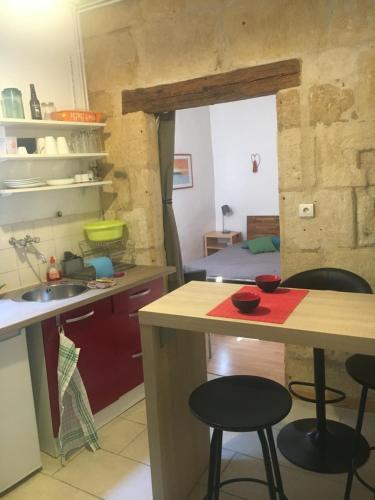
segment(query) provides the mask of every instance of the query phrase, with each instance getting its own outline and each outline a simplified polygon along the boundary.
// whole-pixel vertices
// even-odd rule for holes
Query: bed
[[[262,274],[280,274],[280,255],[279,251],[252,255],[248,249],[242,248],[244,241],[227,247],[215,253],[184,265],[184,272],[189,273],[201,270],[206,271],[208,281],[215,281],[221,278],[225,282],[254,282],[255,276]],[[279,216],[247,216],[247,239],[252,239],[264,236],[279,235]]]

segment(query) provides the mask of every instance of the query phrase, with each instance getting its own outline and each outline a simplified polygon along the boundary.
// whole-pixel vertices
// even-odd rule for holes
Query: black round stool
[[[207,494],[204,500],[219,500],[220,486],[234,482],[249,481],[268,485],[270,500],[277,500],[277,492],[280,500],[287,500],[283,488],[276,450],[271,427],[280,421],[290,412],[292,401],[288,391],[281,385],[271,380],[254,376],[226,376],[205,383],[194,390],[189,399],[190,409],[197,418],[214,429],[211,441]],[[257,431],[261,443],[264,460],[267,481],[254,478],[235,478],[220,482],[222,442],[223,431],[240,432],[246,432]]]
[[[375,390],[375,356],[364,355],[356,354],[347,359],[346,363],[346,367],[349,374],[355,381],[362,385],[362,389],[356,426],[355,433],[355,437],[352,456],[353,456],[352,465],[347,477],[346,487],[344,500],[350,500],[351,491],[354,474],[363,485],[372,492],[375,493],[375,487],[367,483],[358,473],[354,458],[356,455],[358,446],[361,436],[361,432],[366,404],[368,389]],[[374,446],[369,448],[374,451],[375,447]]]

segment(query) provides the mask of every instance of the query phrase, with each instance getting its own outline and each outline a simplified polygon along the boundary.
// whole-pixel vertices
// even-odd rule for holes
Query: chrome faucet
[[[16,249],[22,249],[26,255],[26,253],[31,253],[37,256],[43,263],[47,262],[46,256],[37,249],[34,244],[40,243],[40,237],[34,237],[27,235],[23,238],[18,240],[12,236],[9,240],[9,244]]]

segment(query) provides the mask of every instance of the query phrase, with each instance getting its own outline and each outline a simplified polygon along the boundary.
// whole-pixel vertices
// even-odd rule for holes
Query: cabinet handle
[[[135,313],[129,313],[129,318],[139,317],[138,316],[138,312],[133,312]]]
[[[139,353],[136,353],[131,356],[133,360],[134,359],[144,356],[143,355],[143,353],[141,352],[137,352]]]
[[[148,294],[151,292],[151,289],[147,289],[139,292],[137,292],[129,296],[130,299],[132,299],[147,295]]]
[[[94,315],[95,311],[93,310],[88,313],[81,316],[69,319],[66,319],[65,323],[72,323],[80,321],[88,318]]]

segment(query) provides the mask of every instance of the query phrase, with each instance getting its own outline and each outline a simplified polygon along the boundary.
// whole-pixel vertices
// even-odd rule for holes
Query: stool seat
[[[261,377],[240,375],[242,376],[228,376],[212,380],[203,384],[193,391],[188,402],[192,412],[197,418],[213,428],[235,432],[249,432],[272,426],[282,420],[290,411],[292,404],[292,400],[288,391],[278,383]]]
[[[362,386],[366,386],[370,388],[375,390],[375,356],[356,354],[347,359],[346,364],[346,368],[351,377]]]

